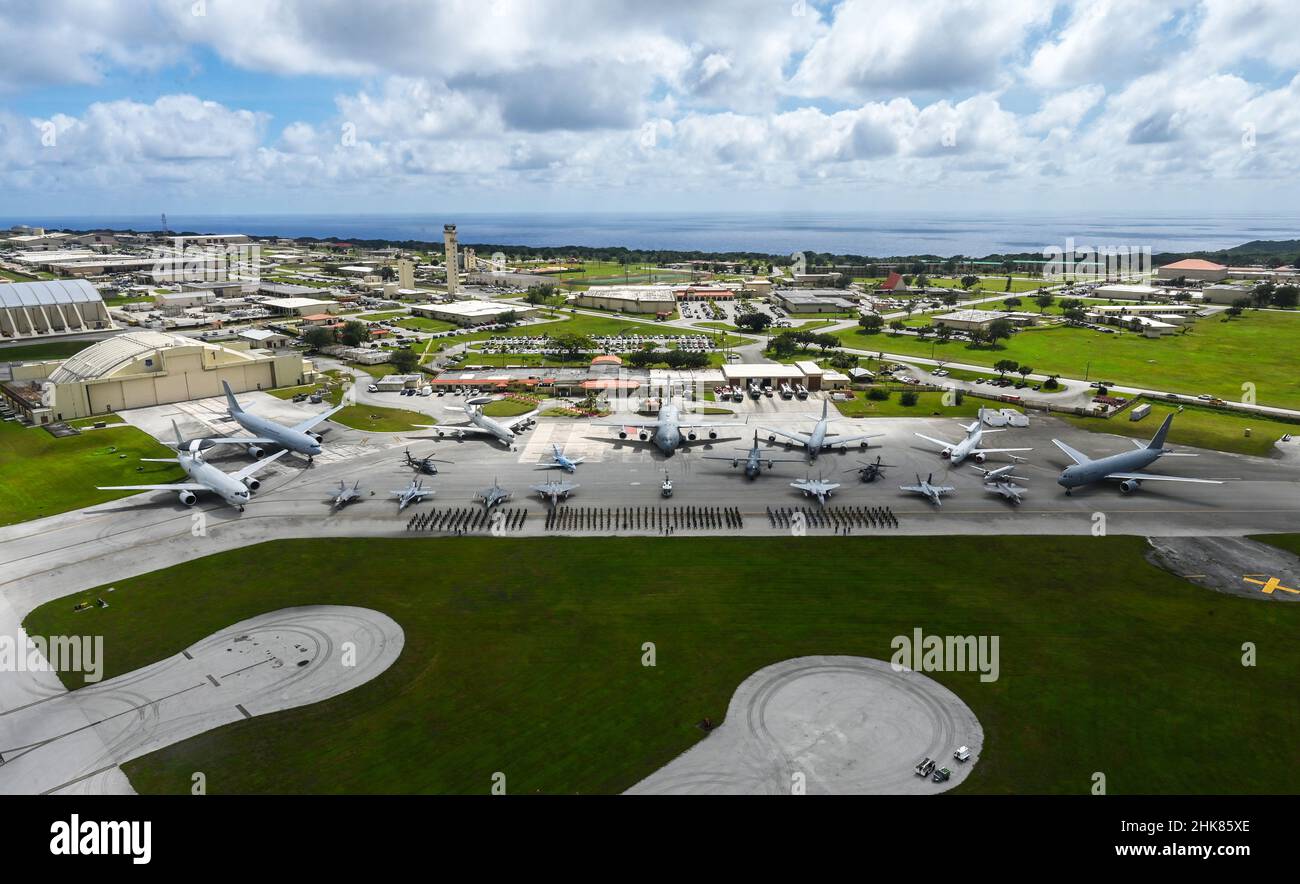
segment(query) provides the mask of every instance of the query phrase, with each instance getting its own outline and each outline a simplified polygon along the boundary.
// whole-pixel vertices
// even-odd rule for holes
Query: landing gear
[[[1066,496],[1072,496],[1072,489],[1067,488],[1065,492]]]
[[[237,508],[240,513],[243,513],[245,510],[245,506],[241,505]]]

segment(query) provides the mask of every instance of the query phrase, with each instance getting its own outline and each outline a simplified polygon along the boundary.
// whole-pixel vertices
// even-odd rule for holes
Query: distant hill
[[[1197,258],[1235,265],[1252,264],[1266,264],[1279,261],[1283,264],[1293,265],[1300,260],[1300,239],[1288,240],[1256,240],[1222,250],[1167,253],[1153,254],[1153,263],[1158,266],[1186,258]]]

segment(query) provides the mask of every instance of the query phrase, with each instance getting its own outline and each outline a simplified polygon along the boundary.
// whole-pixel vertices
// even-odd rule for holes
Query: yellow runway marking
[[[1267,581],[1245,577],[1242,579],[1246,582],[1258,585],[1262,588],[1260,591],[1266,594],[1272,594],[1275,590],[1279,590],[1294,594],[1300,594],[1300,589],[1289,588],[1281,585],[1279,578],[1273,577],[1269,577]]]

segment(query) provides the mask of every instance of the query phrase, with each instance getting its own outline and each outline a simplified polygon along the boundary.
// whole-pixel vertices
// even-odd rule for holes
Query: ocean
[[[1149,247],[1153,253],[1221,249],[1257,239],[1300,239],[1300,214],[1046,214],[860,213],[763,212],[739,213],[451,213],[441,216],[406,214],[325,215],[321,214],[168,215],[168,227],[174,231],[371,239],[441,241],[443,223],[456,223],[460,243],[543,247],[580,246],[715,252],[749,251],[783,255],[803,251],[882,257],[917,254],[981,256],[996,253],[1040,252],[1051,244],[1063,249],[1071,238],[1078,247]],[[51,228],[98,228],[158,230],[159,216],[0,217],[0,227],[21,224]]]

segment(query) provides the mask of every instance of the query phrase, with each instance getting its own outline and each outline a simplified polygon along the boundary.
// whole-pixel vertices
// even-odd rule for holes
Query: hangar
[[[0,339],[36,338],[116,328],[98,291],[87,282],[79,280],[52,280],[0,285]]]
[[[297,353],[279,355],[266,351],[201,341],[187,337],[150,331],[121,334],[93,345],[62,362],[44,362],[15,365],[12,370],[13,379],[4,388],[4,394],[36,423],[71,420],[125,409],[138,408],[221,395],[224,380],[237,392],[305,384],[317,376],[312,364]]]

